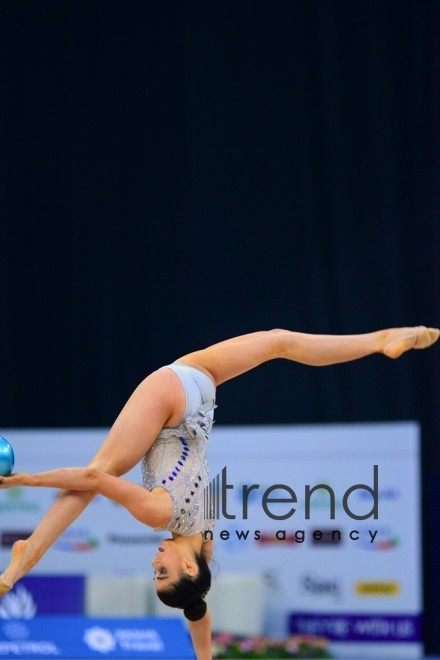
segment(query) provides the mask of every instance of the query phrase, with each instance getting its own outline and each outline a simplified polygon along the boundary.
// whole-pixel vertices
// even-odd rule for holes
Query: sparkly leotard
[[[141,465],[144,485],[149,491],[160,485],[170,493],[173,503],[173,513],[169,522],[164,527],[154,529],[160,531],[166,530],[184,536],[190,536],[202,531],[213,530],[214,519],[205,516],[205,488],[209,483],[208,467],[204,443],[208,440],[213,423],[213,412],[215,407],[215,386],[208,376],[196,369],[183,364],[175,363],[163,368],[172,369],[183,385],[186,396],[186,408],[183,419],[175,427],[164,427],[143,459]]]

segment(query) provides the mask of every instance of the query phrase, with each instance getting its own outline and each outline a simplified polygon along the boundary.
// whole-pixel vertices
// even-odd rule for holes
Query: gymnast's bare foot
[[[26,565],[30,552],[30,543],[25,540],[19,540],[13,544],[11,552],[11,560],[6,570],[0,576],[0,596],[2,596],[12,588],[17,580],[21,578],[27,571]]]
[[[389,329],[385,331],[385,339],[384,343],[383,354],[390,358],[395,359],[399,357],[405,352],[412,349],[423,349],[428,347],[435,343],[439,338],[440,334],[440,330],[435,328],[428,328],[424,326],[417,326],[417,327]]]

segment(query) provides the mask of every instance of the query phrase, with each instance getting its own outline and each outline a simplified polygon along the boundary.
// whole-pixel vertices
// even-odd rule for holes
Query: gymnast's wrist
[[[16,478],[17,476],[17,481],[16,485],[19,486],[32,486],[36,485],[33,481],[33,475],[26,473],[22,472],[24,473],[17,473]]]

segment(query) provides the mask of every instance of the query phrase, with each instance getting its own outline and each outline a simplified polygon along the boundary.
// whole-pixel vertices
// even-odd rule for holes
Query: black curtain
[[[133,388],[147,373],[182,354],[236,334],[274,327],[329,333],[361,332],[392,325],[440,324],[439,291],[440,132],[440,3],[433,1],[351,0],[164,2],[101,0],[0,0],[1,91],[0,202],[0,426],[108,426]],[[425,353],[411,353],[396,363],[377,357],[324,370],[283,363],[268,364],[220,388],[218,423],[291,423],[415,419],[422,423],[425,515],[425,554],[428,649],[440,651],[440,633],[435,624],[435,559],[440,543],[430,513],[440,492],[440,414],[436,399],[440,352],[437,347]]]

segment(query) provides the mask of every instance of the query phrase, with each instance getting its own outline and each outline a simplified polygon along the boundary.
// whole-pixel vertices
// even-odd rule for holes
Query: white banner
[[[268,633],[284,634],[286,619],[290,616],[290,630],[328,635],[332,638],[340,656],[357,654],[362,644],[362,657],[418,657],[421,652],[421,617],[422,607],[420,492],[419,471],[419,427],[415,423],[229,428],[216,429],[215,441],[209,444],[211,478],[226,468],[227,480],[226,514],[238,516],[230,520],[221,515],[215,527],[216,556],[222,571],[259,571],[265,575],[268,587]],[[309,516],[306,520],[306,489],[320,484],[330,486],[332,490],[316,489],[309,497]],[[266,503],[266,513],[263,506],[265,490],[268,498],[288,499],[283,503]],[[292,515],[284,520],[274,520],[268,514],[286,515],[293,509]],[[378,512],[375,520],[373,510],[374,498],[369,489],[375,492]],[[331,491],[334,495],[335,518],[331,519]],[[276,484],[289,487],[267,491]],[[244,520],[243,504],[247,500],[247,516]],[[347,498],[344,510],[344,493],[353,488]],[[370,516],[361,521],[351,516],[366,516]]]
[[[339,654],[355,652],[361,643],[364,658],[368,647],[372,657],[385,645],[387,657],[417,657],[421,647],[420,618],[422,609],[419,457],[419,429],[415,423],[316,426],[216,427],[208,444],[211,476],[216,486],[216,495],[211,488],[211,501],[217,503],[219,515],[214,532],[214,555],[222,571],[263,574],[268,589],[266,632],[282,634],[289,629],[327,634],[336,642]],[[130,517],[123,508],[98,496],[74,525],[53,546],[32,573],[37,574],[95,573],[133,574],[150,570],[149,560],[161,537]],[[105,436],[105,430],[23,430],[5,429],[0,432],[12,443],[16,456],[15,470],[32,472],[64,466],[86,464]],[[30,533],[55,497],[53,490],[18,488],[0,492],[1,566],[6,565],[12,540]],[[141,484],[139,466],[127,477]],[[328,488],[312,489],[319,484]]]

